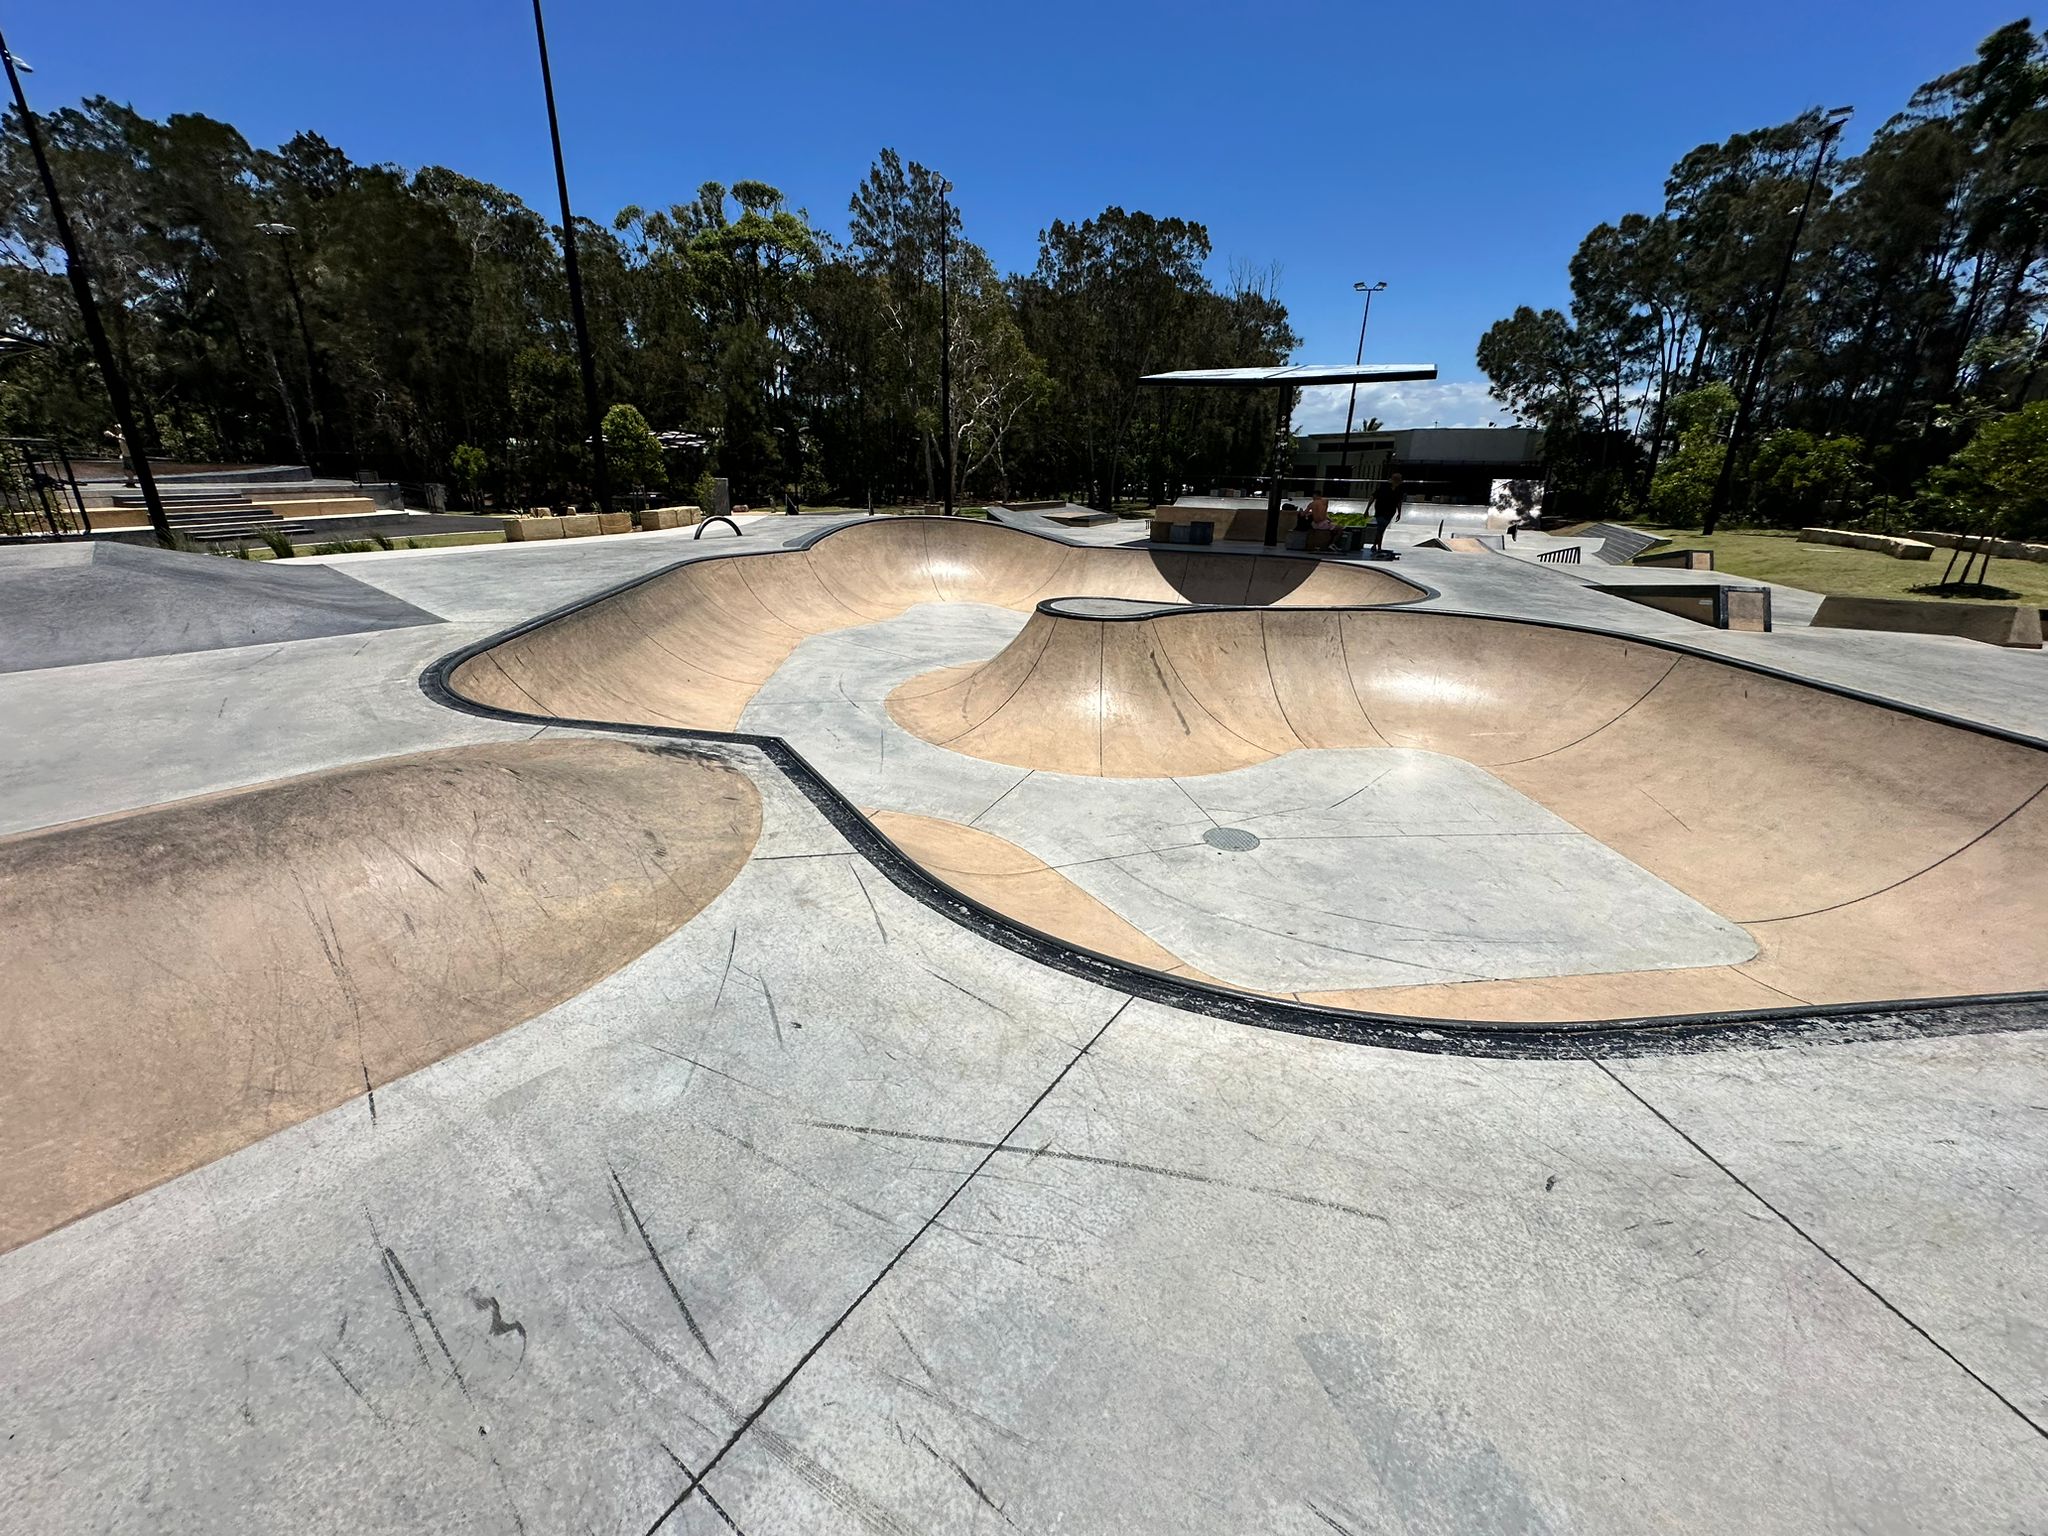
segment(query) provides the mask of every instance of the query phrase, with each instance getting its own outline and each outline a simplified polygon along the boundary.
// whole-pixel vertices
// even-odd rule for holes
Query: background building
[[[1409,499],[1473,505],[1486,504],[1494,479],[1542,479],[1542,431],[1523,427],[1459,427],[1351,433],[1349,475],[1343,472],[1344,435],[1340,432],[1297,437],[1288,488],[1292,492],[1338,496],[1363,495],[1386,474],[1390,465],[1401,470]]]

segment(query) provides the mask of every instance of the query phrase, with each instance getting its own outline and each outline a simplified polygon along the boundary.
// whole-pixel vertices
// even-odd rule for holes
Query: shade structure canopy
[[[1160,386],[1203,386],[1233,388],[1382,383],[1433,380],[1437,377],[1436,364],[1415,363],[1409,364],[1337,365],[1306,365],[1179,370],[1143,376],[1139,383]]]
[[[1242,389],[1274,389],[1279,391],[1275,428],[1276,441],[1285,432],[1296,388],[1311,385],[1346,385],[1435,380],[1438,371],[1433,363],[1358,365],[1305,365],[1178,370],[1140,377],[1140,385],[1216,387]],[[1269,548],[1278,544],[1282,501],[1280,480],[1277,469],[1269,485],[1267,526],[1264,542]]]

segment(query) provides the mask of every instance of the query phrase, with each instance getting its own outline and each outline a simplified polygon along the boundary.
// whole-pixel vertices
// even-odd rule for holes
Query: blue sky
[[[1110,203],[1201,220],[1211,231],[1219,281],[1233,262],[1280,265],[1281,292],[1305,341],[1297,361],[1348,361],[1356,339],[1355,278],[1389,281],[1374,306],[1368,359],[1437,362],[1442,384],[1400,386],[1367,403],[1392,425],[1471,424],[1506,418],[1487,400],[1472,350],[1485,327],[1520,303],[1561,303],[1569,254],[1593,223],[1656,204],[1667,167],[1693,145],[1829,104],[1860,107],[1852,148],[1921,82],[1968,60],[1979,37],[2023,12],[1974,0],[1726,0],[1721,4],[1415,4],[1113,0],[988,5],[555,0],[547,20],[577,211],[606,219],[623,204],[681,201],[703,180],[765,179],[836,231],[852,189],[882,145],[939,168],[955,182],[968,231],[1007,271],[1030,266],[1045,222],[1088,217]],[[153,116],[197,110],[231,121],[260,145],[312,128],[362,160],[444,164],[507,187],[551,213],[553,188],[528,7],[517,0],[355,0],[345,5],[280,6],[273,0],[102,1],[9,8],[8,44],[37,70],[25,83],[41,110],[104,93]],[[1304,403],[1302,426],[1342,425],[1340,393]]]

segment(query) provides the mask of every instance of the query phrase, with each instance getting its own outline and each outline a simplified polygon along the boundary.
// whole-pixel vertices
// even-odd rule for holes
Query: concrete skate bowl
[[[1000,656],[910,680],[889,701],[905,729],[948,750],[1037,771],[1134,779],[1220,774],[1305,750],[1425,751],[1474,765],[1751,936],[1756,954],[1740,963],[1296,995],[1300,1001],[1386,1014],[1522,1022],[1576,1022],[2035,993],[2048,984],[2048,750],[1671,648],[1614,636],[1428,611],[1200,611],[1047,601]],[[926,827],[904,838],[982,899],[1006,904],[986,851],[963,860],[961,840]],[[1054,904],[1040,887],[1005,908],[1021,922]]]
[[[2048,755],[2037,746],[1666,646],[1551,626],[1406,609],[1419,590],[1384,570],[1311,560],[1082,547],[972,523],[905,520],[848,526],[795,551],[695,560],[445,659],[422,682],[436,698],[482,713],[757,742],[898,886],[1007,947],[1143,995],[1273,1028],[1436,1050],[1569,1054],[1573,1030],[1597,1027],[1615,1050],[1633,1029],[1644,1050],[1735,1024],[1879,1032],[1910,1011],[1916,1029],[2013,1027],[2036,1020],[2048,967],[2028,915],[2044,906]],[[1526,963],[1408,971],[1425,982],[1274,977],[1220,963],[1089,878],[1108,863],[1054,856],[1002,822],[1037,791],[1041,821],[1092,822],[1077,786],[1174,796],[1194,853],[1256,870],[1282,839],[1241,852],[1227,814],[1192,801],[1232,775],[1283,766],[1298,789],[1325,763],[1381,755],[1440,767],[1463,799],[1507,809],[1543,837],[1575,839],[1583,880],[1547,890],[1539,864],[1480,904],[1435,864],[1402,862],[1427,839],[1359,841],[1344,894],[1305,882],[1232,914],[1240,956],[1303,932],[1292,916],[1384,881],[1425,910],[1393,909],[1388,932],[1438,925],[1483,946],[1496,919],[1532,951],[1576,912],[1579,935]],[[764,700],[826,646],[855,647],[923,605],[995,604],[1023,617],[966,664],[922,673],[915,658],[861,723],[872,765],[875,720],[948,773],[1010,771],[965,813],[871,793],[811,738],[757,726]],[[1710,942],[1664,951],[1643,911],[1681,909]],[[1540,842],[1519,823],[1455,866],[1468,872]],[[831,668],[811,667],[798,708],[839,709]],[[1579,897],[1613,874],[1612,889],[1587,908]],[[1631,942],[1581,944],[1602,927]]]
[[[1074,546],[1026,532],[969,520],[893,518],[834,529],[803,549],[687,562],[505,639],[456,665],[448,684],[464,700],[516,713],[725,732],[735,731],[749,701],[806,637],[890,619],[919,604],[976,603],[1028,612],[1043,597],[1074,592],[1159,602],[1276,606],[1365,605],[1419,600],[1426,590],[1378,569],[1289,558]]]
[[[398,1077],[514,1026],[583,991],[677,930],[719,894],[750,856],[760,829],[759,797],[747,777],[689,747],[578,739],[461,748],[385,760],[0,840],[0,919],[9,937],[6,1025],[10,1064],[0,1086],[0,1252],[354,1098],[371,1126],[378,1089]]]

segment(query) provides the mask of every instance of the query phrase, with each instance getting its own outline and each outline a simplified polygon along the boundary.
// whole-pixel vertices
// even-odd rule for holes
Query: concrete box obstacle
[[[1667,549],[1643,553],[1632,562],[1638,566],[1710,571],[1715,569],[1713,551],[1706,549]]]
[[[1265,537],[1267,512],[1263,501],[1256,506],[1202,505],[1156,505],[1147,513],[1154,525],[1171,525],[1207,521],[1214,525],[1216,539],[1244,542],[1262,542]],[[1154,532],[1153,537],[1156,542],[1169,542],[1170,536]],[[1291,527],[1288,515],[1283,513],[1283,534]]]
[[[1815,627],[1833,627],[1959,637],[2011,648],[2042,648],[2043,638],[2040,610],[2031,606],[1913,599],[1875,598],[1834,595],[1827,596],[1810,622]]]
[[[1881,552],[1898,559],[1924,561],[1931,559],[1935,546],[1915,539],[1824,528],[1804,528],[1799,535],[1799,542],[1825,544]]]
[[[508,542],[520,542],[559,538],[563,537],[562,520],[548,515],[505,519],[505,535]]]

